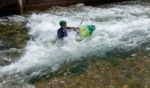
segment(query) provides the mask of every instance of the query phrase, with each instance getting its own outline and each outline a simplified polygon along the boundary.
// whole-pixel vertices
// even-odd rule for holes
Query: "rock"
[[[29,40],[30,36],[29,38],[27,27],[26,29],[24,24],[20,25],[21,24],[15,24],[9,25],[11,24],[4,25],[0,24],[0,30],[1,28],[0,37],[0,42],[1,40],[0,49],[1,50],[12,48],[23,48],[26,44],[27,40]]]
[[[25,21],[25,18],[20,16],[16,16],[18,17],[7,18],[9,19],[13,22],[5,24],[0,24],[0,32],[1,30],[0,35],[0,66],[10,65],[9,64],[16,61],[21,55],[25,46],[26,46],[27,41],[31,38],[30,37],[28,34],[28,31],[26,27],[25,28],[25,24],[21,23]],[[12,23],[15,22],[17,23]]]

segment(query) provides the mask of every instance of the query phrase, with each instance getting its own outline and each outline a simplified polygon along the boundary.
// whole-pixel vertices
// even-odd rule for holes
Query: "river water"
[[[0,83],[0,88],[15,88],[35,88],[23,81],[35,75],[41,75],[44,70],[48,70],[55,71],[59,66],[65,62],[69,62],[87,58],[93,56],[101,58],[102,57],[109,57],[108,52],[112,52],[116,49],[121,52],[121,50],[125,52],[133,51],[131,49],[137,49],[139,53],[141,48],[146,51],[150,50],[149,42],[150,38],[150,7],[148,4],[144,5],[138,4],[124,4],[126,5],[119,4],[115,4],[103,6],[99,6],[93,7],[89,6],[85,6],[81,4],[77,4],[79,5],[68,7],[56,7],[52,8],[45,12],[38,13],[36,12],[28,15],[24,17],[27,21],[26,27],[29,29],[29,34],[33,37],[29,40],[24,52],[24,53],[18,61],[7,66],[0,67],[0,78],[1,76]],[[68,37],[65,40],[66,43],[63,46],[59,47],[55,43],[54,45],[54,40],[56,36],[57,29],[59,28],[59,24],[58,24],[60,20],[65,20],[68,22],[68,26],[79,26],[81,21],[84,18],[82,25],[90,24],[94,24],[96,27],[96,29],[91,37],[84,39],[81,41],[76,41],[77,37],[75,32],[70,32]],[[131,52],[128,56],[135,55],[135,52]],[[143,46],[143,44],[147,44]]]

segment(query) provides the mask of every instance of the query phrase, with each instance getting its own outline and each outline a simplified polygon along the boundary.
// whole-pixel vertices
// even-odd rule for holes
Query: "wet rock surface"
[[[36,88],[81,88],[89,88],[87,87],[94,88],[144,88],[145,86],[148,88],[150,87],[150,83],[149,81],[150,77],[149,72],[150,72],[149,65],[150,60],[149,57],[146,57],[142,55],[141,56],[142,52],[135,57],[128,59],[130,60],[119,59],[115,58],[115,59],[98,59],[92,60],[93,59],[85,60],[81,63],[83,64],[87,63],[87,68],[85,71],[78,75],[70,74],[65,75],[53,76],[53,75],[47,78],[45,77],[39,81],[38,80],[35,84]],[[68,69],[72,67],[68,66]],[[64,68],[66,67],[65,65]],[[60,69],[59,71],[61,71]],[[65,72],[67,72],[66,70]]]
[[[3,21],[0,25],[0,66],[2,66],[10,64],[11,62],[15,62],[16,61],[18,57],[20,57],[23,52],[25,45],[26,47],[27,40],[29,40],[29,37],[27,28],[25,27],[25,23],[24,23],[20,21],[18,21],[18,23],[15,22],[16,19],[13,20],[15,21],[12,20],[14,18],[11,18],[12,23],[11,21],[10,24],[8,23],[10,22],[5,22],[3,19]]]
[[[0,55],[0,66],[10,65],[9,64],[16,61],[17,60],[19,59],[16,57],[20,57],[21,53],[22,55],[23,49],[11,48],[6,50],[1,50],[0,53],[1,57]]]
[[[36,88],[32,85],[27,83],[20,79],[15,79],[14,81],[14,78],[8,77],[4,80],[1,80],[5,78],[1,77],[0,78],[0,88]]]

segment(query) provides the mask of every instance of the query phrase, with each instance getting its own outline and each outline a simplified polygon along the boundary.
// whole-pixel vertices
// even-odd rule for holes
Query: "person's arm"
[[[71,29],[75,31],[78,31],[79,29],[79,27],[67,27],[67,29]]]

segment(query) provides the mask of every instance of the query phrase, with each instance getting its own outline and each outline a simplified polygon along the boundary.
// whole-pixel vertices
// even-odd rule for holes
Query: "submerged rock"
[[[6,78],[8,79],[3,80],[5,79],[1,80],[3,79],[0,79],[0,88],[36,88],[34,86],[23,81],[24,80],[16,79],[15,80],[12,78]]]
[[[0,53],[0,66],[4,66],[16,61],[17,60],[19,59],[16,57],[20,57],[23,51],[23,49],[10,48],[10,49],[5,50],[1,50]]]

